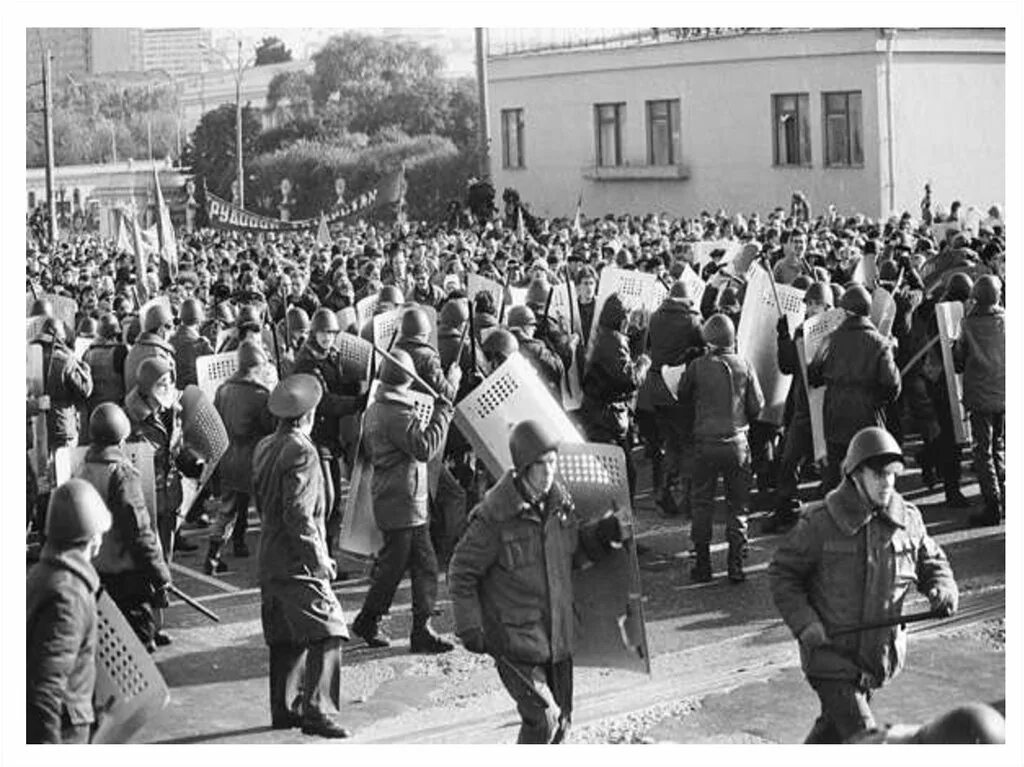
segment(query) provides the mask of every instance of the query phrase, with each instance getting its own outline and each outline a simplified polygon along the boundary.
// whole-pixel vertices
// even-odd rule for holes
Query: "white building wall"
[[[788,202],[793,190],[804,190],[816,212],[833,201],[842,213],[888,214],[887,134],[885,108],[885,39],[878,28],[774,34],[631,47],[627,49],[565,52],[503,57],[490,60],[491,164],[496,189],[512,186],[542,215],[571,215],[582,191],[585,214],[662,211],[689,215],[703,210],[760,211]],[[595,151],[593,104],[622,101],[626,103],[622,161],[635,167],[634,177],[646,175],[646,100],[673,98],[681,100],[681,160],[686,179],[592,180]],[[900,201],[919,199],[916,188],[903,191],[906,175],[917,177],[921,165],[937,165],[927,140],[933,110],[945,101],[920,84],[921,77],[934,81],[925,61],[918,66],[907,52],[899,64],[912,94],[896,91],[894,101],[906,105],[894,111],[897,144],[897,192]],[[860,168],[824,168],[822,92],[855,90],[862,92],[864,166]],[[771,94],[807,92],[810,99],[811,167],[773,167]],[[986,116],[993,101],[1000,105],[984,140],[989,141],[998,125],[1000,140],[989,143],[985,166],[996,164],[1002,185],[1002,54],[994,54],[978,66],[983,71],[999,68],[999,77],[989,76],[983,89],[959,87],[970,76],[951,78],[950,94],[978,93],[976,109]],[[525,169],[502,169],[501,109],[524,108]],[[960,138],[972,128],[947,123],[942,130]],[[913,41],[904,39],[904,49],[914,49]],[[964,173],[954,164],[948,164],[952,173]]]

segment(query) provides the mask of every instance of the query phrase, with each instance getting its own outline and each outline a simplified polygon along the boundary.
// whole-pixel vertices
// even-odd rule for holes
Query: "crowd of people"
[[[228,556],[247,558],[246,527],[250,502],[260,515],[259,564],[273,725],[334,738],[349,734],[337,721],[342,641],[353,634],[376,648],[392,643],[382,624],[404,572],[412,573],[412,653],[445,653],[455,646],[431,628],[440,571],[448,567],[458,639],[469,651],[491,653],[523,719],[520,742],[559,742],[572,722],[572,568],[618,547],[631,531],[620,512],[582,523],[554,472],[558,441],[547,424],[523,420],[509,435],[513,464],[503,476],[490,476],[452,420],[454,406],[516,352],[526,358],[559,405],[572,380],[582,388],[569,414],[585,439],[623,448],[631,497],[638,484],[634,450],[642,448],[652,468],[652,494],[662,515],[691,525],[694,581],[712,581],[711,544],[717,481],[722,476],[727,510],[727,578],[742,584],[752,498],[766,511],[765,532],[789,532],[770,569],[776,603],[801,645],[805,671],[823,703],[813,741],[846,740],[874,727],[866,700],[903,662],[879,648],[902,631],[898,626],[840,648],[830,664],[821,649],[838,625],[898,611],[913,580],[939,612],[956,610],[957,588],[942,550],[928,537],[918,511],[894,490],[911,432],[922,440],[914,459],[928,488],[941,483],[947,505],[967,510],[972,504],[961,492],[961,450],[943,357],[950,354],[962,384],[982,505],[963,517],[967,525],[1000,525],[1005,507],[1004,223],[998,207],[969,223],[957,204],[878,221],[828,210],[817,218],[801,194],[766,215],[612,216],[592,220],[532,219],[529,232],[514,212],[452,224],[343,225],[324,243],[311,232],[279,233],[208,229],[180,235],[176,261],[153,257],[140,275],[135,256],[92,234],[27,248],[30,345],[42,347],[43,392],[27,396],[31,461],[27,468],[29,531],[44,541],[39,568],[68,566],[92,590],[101,582],[149,650],[171,641],[157,620],[171,581],[169,559],[196,546],[178,534],[183,523],[211,529],[202,567],[211,576],[232,567]],[[804,325],[791,327],[780,307],[775,348],[778,370],[791,381],[782,420],[765,417],[766,392],[751,359],[737,345],[747,285],[757,268],[803,295],[806,318],[841,309],[841,321],[813,359],[802,359]],[[29,598],[29,635],[66,653],[65,664],[29,658],[29,711],[40,740],[80,738],[93,713],[54,694],[54,673],[71,674],[96,632],[78,592],[73,607]],[[372,464],[371,511],[383,538],[366,599],[350,627],[329,585],[348,576],[337,567],[347,482],[359,460]],[[228,350],[236,353],[237,371],[218,388],[213,403],[228,436],[228,449],[197,499],[183,504],[183,480],[208,476],[203,460],[182,437],[182,390],[198,382],[196,359]],[[373,322],[360,325],[352,308],[370,296],[374,315],[404,306],[391,347],[377,359],[374,392],[341,348],[345,333],[373,340]],[[908,567],[905,580],[844,570],[820,589],[806,584],[822,566],[822,549],[872,547],[878,572]],[[653,274],[666,296],[655,306],[638,306],[627,296],[598,294],[607,267]],[[89,446],[78,478],[51,491],[49,462],[57,448]],[[141,474],[129,455],[133,442],[153,447],[156,508],[147,508]],[[958,301],[964,318],[954,348],[942,348],[936,306]],[[825,460],[816,463],[810,388],[824,387]],[[887,290],[896,309],[887,328],[872,323],[873,291]],[[411,391],[430,391],[435,403],[428,423],[420,422]],[[553,291],[570,286],[569,320],[550,311]],[[472,273],[503,286],[504,297],[468,289]],[[34,575],[28,587],[55,590],[55,576]],[[843,584],[860,578],[874,585],[855,598]],[[819,489],[800,497],[799,483],[820,477]],[[87,487],[97,491],[110,514],[103,520]],[[74,299],[76,313],[60,318],[64,298]],[[704,258],[699,244],[721,244]],[[867,543],[845,540],[861,530]]]

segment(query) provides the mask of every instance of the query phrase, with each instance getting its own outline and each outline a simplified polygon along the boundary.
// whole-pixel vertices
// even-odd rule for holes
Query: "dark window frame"
[[[803,92],[788,92],[771,94],[772,135],[773,165],[779,167],[811,167],[813,163],[813,152],[810,132],[809,93]],[[784,128],[780,125],[782,114],[792,113],[796,128],[794,153],[790,151],[789,142],[779,135]],[[783,101],[791,98],[796,106],[793,110],[783,109]],[[786,144],[786,157],[781,157],[780,143]],[[795,159],[790,155],[795,153]]]
[[[647,164],[653,166],[672,166],[678,164],[681,151],[681,124],[680,99],[664,99],[646,100],[645,105],[645,110],[647,133]],[[655,124],[665,122],[667,129],[667,162],[656,162],[655,129]],[[665,107],[664,115],[654,116],[654,110],[659,107]]]
[[[859,89],[849,91],[826,91],[821,94],[822,113],[823,163],[826,168],[859,168],[864,166],[863,137],[863,94]],[[832,118],[842,118],[845,140],[845,157],[833,160],[833,149],[829,127]],[[843,106],[841,110],[832,110],[830,106],[830,98],[843,98]],[[855,110],[851,109],[851,97],[856,97],[857,105]],[[854,123],[854,111],[859,124]]]
[[[622,158],[622,137],[626,106],[625,102],[594,103],[595,147],[595,166],[600,167],[619,167],[623,165]],[[605,148],[602,141],[602,128],[609,124],[614,125],[614,162],[605,162]],[[608,120],[604,118],[602,110],[611,108],[614,113],[612,119]]]
[[[524,134],[525,124],[524,111],[522,107],[501,109],[502,151],[502,169],[518,169],[525,168],[525,147]],[[516,152],[515,163],[512,162],[511,151],[512,145],[510,141],[510,120],[515,120],[516,138],[515,148]]]

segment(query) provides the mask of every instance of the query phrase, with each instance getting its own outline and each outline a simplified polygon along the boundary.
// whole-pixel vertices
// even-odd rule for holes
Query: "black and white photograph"
[[[512,744],[663,745],[653,759],[899,762],[1021,764],[1020,523],[1006,500],[1020,494],[1007,472],[1007,253],[1019,249],[1021,105],[1021,6],[996,0],[971,4],[833,3],[586,3],[22,3],[5,23],[5,307],[18,313],[25,280],[25,569],[12,509],[7,513],[2,754],[10,764],[65,762],[37,744],[74,744],[87,764],[301,758],[301,745],[472,745],[475,751],[356,749],[373,760],[515,759]],[[988,745],[984,750],[871,751],[806,749],[806,744]],[[4,451],[7,485],[20,491],[21,448]],[[601,749],[541,760],[622,759],[622,751]]]

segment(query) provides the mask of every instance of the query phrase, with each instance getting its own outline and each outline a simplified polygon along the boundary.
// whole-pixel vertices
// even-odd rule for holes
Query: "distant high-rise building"
[[[148,70],[163,70],[173,76],[198,72],[202,70],[203,57],[200,45],[210,46],[211,32],[198,28],[143,29],[143,69]]]
[[[38,80],[43,53],[48,49],[53,56],[52,71],[55,83],[70,75],[86,75],[116,72],[137,72],[143,70],[143,30],[136,28],[31,28],[26,30],[26,62],[29,81]]]

